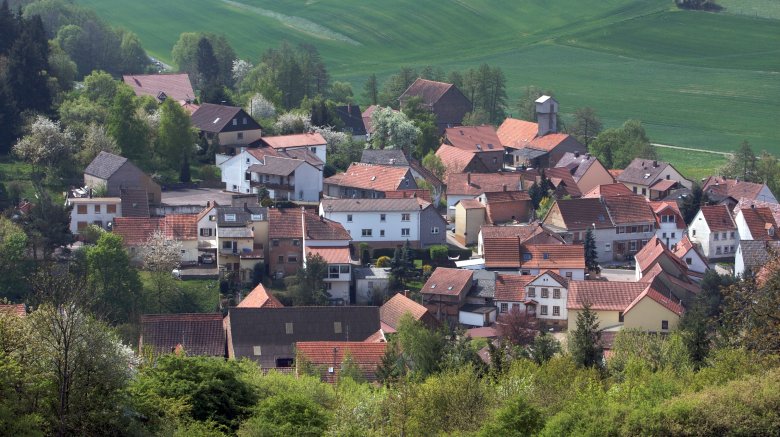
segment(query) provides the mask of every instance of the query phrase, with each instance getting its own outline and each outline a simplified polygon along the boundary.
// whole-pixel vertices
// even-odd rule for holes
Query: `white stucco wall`
[[[419,210],[383,212],[346,212],[334,211],[330,212],[324,211],[321,206],[320,214],[343,225],[355,242],[365,242],[402,241],[409,240],[410,242],[419,241],[420,215]],[[362,229],[371,229],[373,235],[363,237]],[[409,221],[402,221],[402,214],[409,214]],[[409,229],[409,235],[402,235],[402,229]],[[381,221],[381,214],[385,214],[385,221]],[[385,236],[380,236],[383,229]],[[351,214],[352,220],[347,220]]]

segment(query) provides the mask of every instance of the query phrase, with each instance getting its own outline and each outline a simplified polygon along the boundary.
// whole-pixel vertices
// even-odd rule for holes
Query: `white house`
[[[771,209],[764,207],[757,207],[754,206],[737,209],[734,220],[736,224],[740,240],[763,240],[767,241],[774,240],[780,240],[778,233],[777,225]]]
[[[342,305],[350,303],[350,287],[352,280],[352,270],[355,263],[351,258],[348,240],[312,240],[306,239],[304,233],[303,246],[304,256],[302,262],[303,267],[306,268],[306,260],[308,255],[317,255],[321,256],[328,266],[328,272],[324,280],[332,303]]]
[[[114,219],[122,216],[121,201],[120,197],[68,197],[65,204],[72,207],[71,214],[70,231],[75,235],[79,234],[81,230],[92,224],[104,229],[110,229],[110,223],[113,223]]]
[[[690,240],[686,234],[675,247],[673,253],[688,266],[689,274],[694,273],[702,276],[709,267],[706,259],[700,252],[696,246]]]
[[[688,236],[692,242],[699,245],[702,249],[703,254],[709,259],[733,257],[736,252],[739,241],[739,235],[737,231],[737,227],[726,205],[702,206],[690,224],[688,230]]]
[[[340,223],[350,234],[354,242],[364,242],[376,247],[393,247],[408,240],[414,247],[425,247],[446,242],[446,223],[429,202],[419,198],[403,198],[397,199],[381,198],[379,199],[323,199],[320,205],[320,215]]]
[[[317,156],[322,163],[326,163],[327,151],[327,142],[320,133],[314,132],[312,133],[307,133],[277,136],[268,136],[260,138],[261,143],[278,151],[286,151],[307,150]]]
[[[356,302],[357,305],[370,305],[376,302],[377,296],[386,297],[389,289],[389,269],[377,267],[357,267],[353,269],[354,273]]]
[[[569,280],[549,270],[540,274],[534,275],[518,275],[502,274],[497,276],[495,301],[500,315],[506,313],[514,309],[526,312],[545,322],[558,326],[565,326],[568,318],[567,308],[568,290]]]
[[[279,200],[296,200],[310,202],[318,202],[322,189],[322,169],[315,166],[316,162],[305,159],[297,159],[278,155],[273,149],[267,148],[245,149],[233,157],[218,157],[219,166],[221,170],[222,180],[226,185],[226,191],[241,193],[257,193],[260,187],[265,187],[268,191],[271,198]]]
[[[676,201],[655,201],[650,203],[656,218],[656,237],[664,243],[667,248],[672,248],[681,241],[685,233],[685,223]]]

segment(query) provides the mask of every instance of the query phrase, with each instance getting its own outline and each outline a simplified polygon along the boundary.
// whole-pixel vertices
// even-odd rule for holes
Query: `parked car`
[[[201,263],[204,264],[213,264],[215,263],[215,259],[214,255],[210,254],[205,254],[201,256]]]

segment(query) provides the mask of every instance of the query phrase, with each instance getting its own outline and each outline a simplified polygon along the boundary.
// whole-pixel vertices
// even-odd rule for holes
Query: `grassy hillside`
[[[527,84],[555,90],[566,116],[582,105],[594,106],[609,127],[618,125],[628,118],[643,119],[654,142],[717,150],[731,150],[745,138],[757,148],[780,153],[780,104],[780,22],[774,14],[771,0],[751,0],[739,3],[744,10],[762,6],[766,18],[756,18],[733,9],[719,14],[673,10],[670,0],[456,0],[447,1],[391,0],[177,0],[160,1],[79,0],[112,22],[138,33],[149,52],[170,62],[170,50],[182,31],[208,31],[226,34],[241,57],[254,61],[267,48],[282,41],[315,43],[328,63],[334,79],[351,81],[357,93],[368,74],[388,75],[402,65],[438,65],[446,70],[466,68],[485,62],[502,67],[507,77],[511,105]]]

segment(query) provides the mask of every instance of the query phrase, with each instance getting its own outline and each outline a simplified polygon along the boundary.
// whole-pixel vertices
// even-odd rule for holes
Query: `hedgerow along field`
[[[179,0],[158,1],[78,0],[114,24],[137,32],[149,53],[170,63],[170,51],[182,31],[206,31],[225,34],[241,57],[256,62],[262,52],[284,40],[294,43],[305,42],[316,45],[327,62],[333,79],[350,81],[358,95],[367,76],[374,72],[382,79],[404,65],[416,66],[433,65],[446,70],[471,68],[485,62],[501,67],[506,74],[510,114],[524,86],[533,85],[556,92],[566,119],[577,107],[593,106],[609,128],[629,118],[642,119],[653,142],[710,150],[731,151],[743,140],[751,141],[755,149],[780,153],[780,21],[771,0],[732,1],[734,12],[714,13],[676,10],[671,0],[481,0],[425,1],[413,0]],[[760,16],[750,15],[753,10],[767,11]]]

